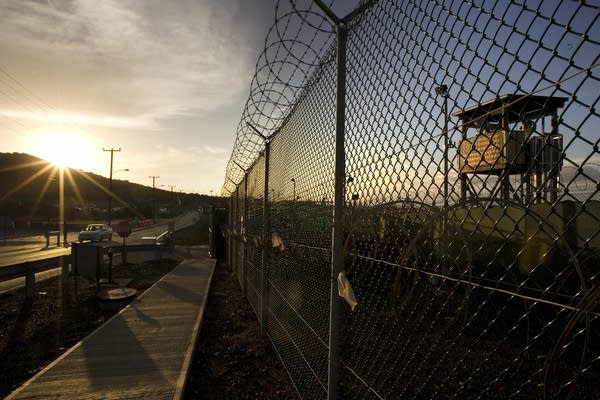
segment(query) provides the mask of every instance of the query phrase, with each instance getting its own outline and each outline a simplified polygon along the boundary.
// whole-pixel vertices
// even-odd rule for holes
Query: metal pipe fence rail
[[[275,22],[265,42],[238,129],[223,188],[230,201],[228,261],[301,399],[485,399],[492,398],[600,399],[600,159],[600,5],[595,2],[531,1],[357,1],[353,9],[345,2],[316,0],[284,1],[277,2]]]

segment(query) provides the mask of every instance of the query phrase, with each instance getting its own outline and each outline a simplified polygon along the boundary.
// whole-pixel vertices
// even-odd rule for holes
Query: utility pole
[[[150,176],[148,177],[152,179],[152,186],[153,210],[153,223],[157,222],[156,221],[156,205],[155,186],[155,180],[161,177],[157,176]]]
[[[110,167],[109,182],[108,205],[108,209],[107,222],[110,227],[111,225],[112,200],[113,191],[112,190],[113,163],[113,160],[114,152],[121,152],[121,148],[116,149],[114,148],[107,149],[103,148],[102,151],[108,152],[112,153],[110,155]]]

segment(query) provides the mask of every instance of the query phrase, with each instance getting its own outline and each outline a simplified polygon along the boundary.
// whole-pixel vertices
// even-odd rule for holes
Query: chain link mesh
[[[327,358],[328,342],[329,267],[331,256],[331,205],[333,181],[333,159],[331,149],[333,145],[333,117],[335,109],[335,65],[330,62],[323,65],[319,72],[320,77],[303,94],[289,118],[272,142],[270,180],[272,249],[269,264],[269,332],[275,345],[296,367],[289,370],[299,392],[306,398],[322,398],[327,384]]]
[[[248,210],[245,231],[246,264],[238,266],[241,271],[245,267],[246,282],[240,282],[243,288],[245,284],[246,296],[258,316],[260,313],[260,307],[262,295],[261,288],[262,264],[262,256],[261,252],[262,246],[263,219],[264,183],[264,155],[258,158],[256,163],[247,176],[248,184]]]
[[[344,226],[344,269],[359,305],[353,310],[345,305],[340,319],[341,345],[341,395],[347,399],[494,398],[596,399],[600,397],[600,284],[600,116],[599,111],[600,5],[592,2],[535,1],[531,2],[383,1],[368,2],[348,23],[345,124],[346,189]],[[232,263],[258,316],[262,295],[268,296],[267,332],[301,399],[327,397],[332,216],[334,191],[334,150],[336,93],[335,26],[313,2],[280,2],[240,123],[223,191],[231,194],[230,240]],[[263,243],[264,139],[271,141],[269,192],[270,243]],[[261,293],[261,249],[268,245],[268,293]]]

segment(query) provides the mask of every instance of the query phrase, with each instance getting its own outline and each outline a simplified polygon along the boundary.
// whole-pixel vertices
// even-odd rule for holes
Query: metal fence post
[[[336,94],[336,122],[335,145],[335,190],[332,239],[332,262],[330,292],[329,348],[328,363],[328,400],[337,399],[337,393],[339,378],[338,373],[340,361],[339,352],[339,323],[340,299],[337,293],[337,276],[344,268],[343,245],[344,238],[343,227],[345,200],[345,151],[344,144],[345,134],[344,130],[345,120],[346,46],[347,31],[344,23],[337,23],[337,71]]]
[[[248,218],[248,172],[245,172],[244,181],[244,203],[243,205],[244,209],[243,213],[244,229],[244,234],[247,230]],[[246,242],[244,242],[244,249],[242,263],[242,293],[245,299],[247,291],[246,272],[247,267],[246,266]]]
[[[268,259],[270,252],[271,242],[270,231],[269,208],[269,170],[270,148],[270,141],[265,138],[265,150],[264,154],[265,159],[263,211],[263,243],[261,268],[262,272],[261,281],[261,334],[264,335],[267,333],[267,323],[268,289]]]
[[[232,269],[232,252],[233,244],[232,235],[233,217],[234,219],[233,212],[233,193],[234,192],[230,193],[229,202],[228,222],[227,249],[227,265]]]
[[[459,170],[460,182],[460,189],[461,193],[460,198],[460,202],[464,203],[466,202],[468,189],[467,184],[467,178],[466,174]],[[467,132],[468,126],[463,122],[461,122],[460,130],[461,132],[461,142],[467,139]],[[461,154],[460,146],[458,146],[458,158],[465,156],[466,157],[466,155]],[[466,164],[466,158],[462,161]]]
[[[447,85],[438,85],[435,90],[437,95],[443,98],[442,110],[444,119],[443,132],[444,142],[443,155],[444,161],[443,166],[444,170],[443,187],[443,206],[442,211],[441,242],[441,262],[442,274],[446,276],[448,268],[448,252],[449,248],[448,231],[448,227],[449,185],[449,141],[448,122],[449,118],[448,111],[448,99],[449,95]],[[439,284],[444,285],[444,280]]]
[[[35,289],[35,271],[33,266],[30,262],[26,262],[25,265],[26,274],[25,276],[26,298],[31,299],[29,298],[33,298]]]
[[[233,242],[232,261],[232,273],[237,275],[238,261],[238,241],[237,236],[238,232],[238,215],[239,213],[238,206],[239,188],[236,186],[235,192],[234,205],[235,212],[234,217],[234,232],[233,239],[232,244]]]

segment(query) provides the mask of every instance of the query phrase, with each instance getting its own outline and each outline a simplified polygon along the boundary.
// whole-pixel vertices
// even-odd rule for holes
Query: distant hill
[[[9,216],[15,219],[26,218],[33,220],[58,220],[59,191],[60,185],[59,170],[46,161],[24,153],[0,153],[0,216]],[[151,218],[153,213],[153,204],[165,216],[174,215],[184,210],[207,206],[214,203],[219,206],[225,200],[202,195],[181,193],[158,189],[154,191],[151,187],[113,178],[113,194],[112,205],[114,218],[132,217]],[[64,175],[64,205],[66,219],[104,218],[107,214],[108,202],[107,190],[109,183],[108,178],[80,170],[66,168]]]

